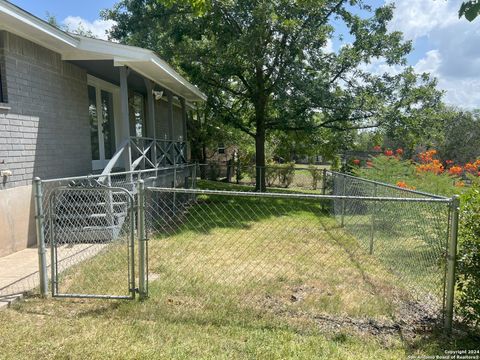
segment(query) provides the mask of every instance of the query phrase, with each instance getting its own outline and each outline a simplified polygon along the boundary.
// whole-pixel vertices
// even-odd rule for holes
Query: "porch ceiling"
[[[119,67],[114,66],[113,60],[73,60],[69,62],[74,64],[86,70],[90,74],[96,77],[116,85],[120,87],[120,80]],[[144,80],[142,76],[133,71],[130,74],[128,78],[128,87],[134,90],[143,94],[146,94],[146,90]]]

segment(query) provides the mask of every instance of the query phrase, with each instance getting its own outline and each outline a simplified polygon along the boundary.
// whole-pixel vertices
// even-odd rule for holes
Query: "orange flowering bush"
[[[396,184],[397,187],[408,189],[415,190],[416,188],[416,187],[408,185],[405,181],[398,181]]]
[[[472,174],[477,174],[478,170],[478,165],[476,163],[472,163],[468,162],[470,163],[465,164],[465,171],[466,171]]]
[[[417,167],[417,171],[420,172],[429,172],[433,173],[437,175],[443,173],[444,171],[444,166],[439,160],[435,159],[431,161],[431,162],[418,165]]]
[[[437,159],[433,159],[437,152],[436,150],[427,150],[427,151],[420,153],[418,156],[420,160],[421,164],[417,165],[416,169],[418,173],[426,172],[430,172],[437,175],[443,173],[445,169],[442,163]]]
[[[386,151],[385,149],[384,155],[390,157],[394,155],[392,154],[394,154],[392,150],[388,149]]]
[[[425,164],[430,163],[432,162],[434,157],[437,153],[437,151],[433,149],[420,153],[418,156],[419,158],[421,163]]]
[[[359,166],[361,162],[362,161],[358,159],[354,159],[353,162],[354,165]]]
[[[460,166],[453,166],[448,169],[448,173],[453,176],[461,176],[463,172],[463,168]]]
[[[401,148],[397,148],[395,152],[398,157],[399,157],[403,156],[404,152],[405,151]]]

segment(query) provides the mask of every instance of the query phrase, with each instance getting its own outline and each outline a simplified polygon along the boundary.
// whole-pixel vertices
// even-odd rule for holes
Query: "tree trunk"
[[[257,133],[255,139],[255,147],[256,151],[255,153],[256,159],[255,164],[256,162],[256,191],[264,192],[266,191],[265,170],[265,164],[266,166],[265,157],[265,130],[257,129]]]
[[[256,191],[265,192],[266,190],[266,182],[265,175],[266,171],[265,167],[266,163],[265,158],[266,123],[266,113],[268,98],[268,94],[265,93],[265,83],[263,71],[263,67],[261,64],[257,64],[256,69],[256,79],[258,92],[255,102],[254,100],[255,108],[255,116],[256,128],[255,145],[256,153],[255,151],[256,163]]]

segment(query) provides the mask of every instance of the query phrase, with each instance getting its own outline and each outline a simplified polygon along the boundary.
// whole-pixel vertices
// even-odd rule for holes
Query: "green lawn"
[[[425,329],[414,321],[414,317],[423,315],[412,310],[407,314],[403,304],[412,302],[404,287],[388,270],[385,263],[367,254],[359,243],[330,217],[318,201],[207,196],[198,196],[198,204],[192,207],[176,205],[175,214],[159,212],[155,224],[162,232],[149,240],[150,278],[150,297],[145,301],[74,300],[29,298],[0,313],[0,359],[56,358],[81,359],[85,358],[172,359],[258,359],[403,359],[410,355],[442,355],[447,348],[472,349],[479,345],[478,338],[457,333],[447,339],[436,330]],[[127,251],[125,244],[112,245],[111,258],[107,249],[94,258],[63,273],[62,291],[118,291],[128,278],[117,266],[120,254]],[[110,273],[93,282],[91,274],[102,269]],[[225,188],[232,185],[203,183],[207,187]],[[164,209],[169,203],[169,197],[162,197]]]

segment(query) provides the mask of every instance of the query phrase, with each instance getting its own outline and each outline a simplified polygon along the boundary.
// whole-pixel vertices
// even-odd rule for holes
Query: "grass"
[[[159,211],[155,225],[164,231],[150,241],[150,298],[143,302],[128,301],[78,300],[29,298],[0,313],[0,359],[56,358],[81,359],[85,358],[172,359],[264,359],[403,359],[410,355],[442,355],[447,348],[474,349],[478,347],[478,338],[460,334],[447,338],[434,330],[413,330],[401,327],[395,319],[399,297],[404,293],[383,263],[372,259],[323,209],[321,203],[305,200],[292,202],[288,200],[208,196],[200,196],[196,207],[163,212],[171,198],[159,197],[164,206]],[[123,252],[114,245],[111,252],[104,252],[65,273],[61,284],[64,291],[117,291],[127,280],[126,271],[119,271],[118,255]],[[207,186],[220,189],[231,186],[218,183]],[[92,283],[92,270],[101,275]],[[167,216],[174,217],[176,221],[166,221]]]

